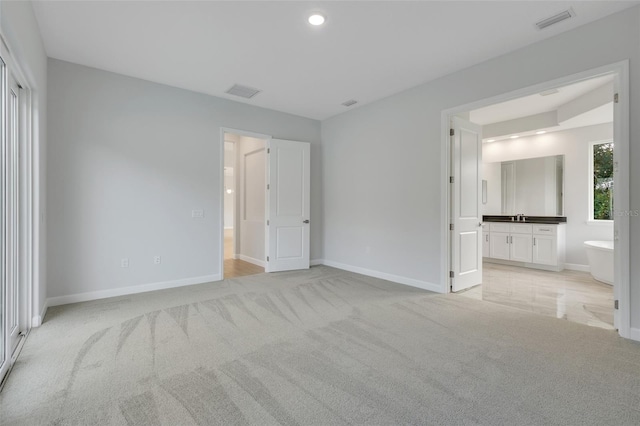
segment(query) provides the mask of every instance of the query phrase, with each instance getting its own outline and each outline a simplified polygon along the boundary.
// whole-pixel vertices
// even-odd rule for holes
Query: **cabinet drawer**
[[[532,225],[530,224],[510,224],[510,228],[509,232],[513,233],[526,234],[531,234],[532,232]]]
[[[533,232],[534,234],[545,235],[556,235],[557,233],[557,226],[553,225],[543,225],[537,224],[539,225],[533,225]]]
[[[508,223],[490,223],[490,231],[493,232],[504,232],[508,233],[510,229],[510,224]]]

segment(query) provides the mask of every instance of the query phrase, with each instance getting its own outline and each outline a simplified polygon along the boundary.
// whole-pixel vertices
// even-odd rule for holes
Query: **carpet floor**
[[[256,275],[207,284],[50,308],[44,324],[32,331],[0,397],[0,425],[245,425],[331,425],[354,424],[379,425],[640,425],[640,344],[617,337],[616,333],[455,295],[440,295],[320,265],[307,271]]]

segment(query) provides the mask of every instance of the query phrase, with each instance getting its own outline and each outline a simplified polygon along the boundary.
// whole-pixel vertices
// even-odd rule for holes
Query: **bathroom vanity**
[[[521,217],[507,216],[483,216],[483,257],[485,261],[510,265],[555,271],[560,271],[564,269],[565,257],[565,239],[566,217],[554,216],[543,216]]]

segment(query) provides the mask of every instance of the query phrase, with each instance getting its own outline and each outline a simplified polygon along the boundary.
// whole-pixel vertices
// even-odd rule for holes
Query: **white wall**
[[[483,144],[483,160],[488,163],[517,160],[527,158],[535,158],[559,155],[564,155],[564,214],[567,218],[566,233],[567,244],[566,263],[586,266],[588,262],[582,243],[588,240],[613,240],[613,224],[588,224],[588,194],[590,179],[588,168],[589,164],[589,142],[608,140],[613,138],[613,125],[609,123],[579,128],[510,140]],[[530,215],[525,207],[516,209]],[[535,202],[544,203],[543,198]],[[516,181],[521,181],[518,173]]]
[[[238,144],[238,153],[239,197],[240,201],[239,206],[240,215],[239,226],[240,249],[239,253],[241,259],[264,266],[265,256],[265,223],[266,147],[266,141],[241,135]]]
[[[236,195],[235,190],[235,176],[237,172],[235,169],[235,143],[226,140],[227,136],[225,132],[225,144],[224,171],[225,175],[224,180],[224,229],[234,229],[234,216]],[[230,194],[227,190],[233,191]]]
[[[626,59],[630,60],[631,100],[631,116],[635,117],[640,109],[640,85],[632,83],[640,81],[640,8],[635,7],[491,60],[326,120],[322,123],[324,202],[324,256],[328,261],[357,268],[373,270],[427,285],[432,282],[442,289],[442,262],[446,255],[441,246],[441,181],[442,169],[441,114],[444,110]],[[631,149],[631,209],[640,209],[640,148],[632,142]],[[640,328],[640,263],[633,262],[631,273],[632,326]],[[631,260],[640,256],[640,218],[631,218]],[[640,121],[631,120],[631,142],[640,140]]]
[[[39,185],[39,190],[34,195],[34,215],[36,219],[34,225],[34,243],[37,250],[35,257],[33,307],[33,325],[39,325],[47,296],[46,206],[45,205],[47,181],[46,177],[47,129],[47,58],[37,22],[30,2],[16,2],[2,1],[0,5],[0,29],[14,57],[27,78],[27,83],[32,90],[34,115],[33,120],[33,149],[35,174],[34,179]]]
[[[48,170],[50,223],[48,245],[51,256],[48,269],[49,295],[57,303],[75,299],[59,297],[82,293],[103,291],[86,296],[107,295],[129,290],[134,286],[178,280],[191,281],[218,277],[222,232],[220,219],[221,185],[220,178],[221,126],[266,134],[279,138],[312,142],[312,207],[313,221],[311,255],[322,257],[321,236],[320,122],[313,120],[268,110],[56,60],[49,60],[49,133]],[[204,218],[192,219],[191,209],[204,209]],[[129,257],[130,267],[120,268],[120,259]],[[153,265],[154,255],[163,256],[161,265]]]

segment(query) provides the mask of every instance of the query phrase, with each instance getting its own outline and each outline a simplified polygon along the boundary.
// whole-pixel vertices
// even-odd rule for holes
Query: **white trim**
[[[585,272],[590,273],[590,266],[588,265],[565,263],[565,269],[568,270],[574,271]]]
[[[629,338],[633,340],[640,341],[640,328],[630,328],[629,337]]]
[[[324,265],[324,259],[311,259],[310,262],[310,266],[313,266]]]
[[[614,91],[619,94],[619,102],[614,104],[614,139],[615,143],[614,158],[619,168],[615,175],[614,198],[616,202],[616,211],[629,211],[630,191],[629,148],[630,144],[629,85],[629,59],[614,63],[584,71],[463,105],[443,110],[441,114],[441,230],[440,234],[442,251],[440,292],[445,293],[450,291],[449,282],[449,273],[450,245],[448,236],[449,214],[450,137],[449,135],[450,117],[464,112],[557,88],[573,83],[608,74],[614,74]],[[619,216],[614,214],[614,229],[616,244],[614,295],[619,302],[619,308],[615,313],[620,336],[629,338],[631,323],[630,300],[630,221],[627,215]]]
[[[238,256],[240,260],[251,263],[258,266],[265,267],[266,261],[257,259],[241,254]]]
[[[324,265],[364,275],[372,277],[378,278],[397,283],[430,291],[442,294],[441,287],[437,284],[411,278],[390,274],[374,270],[359,267],[336,262],[324,259],[322,262]]]
[[[613,227],[614,225],[614,220],[588,220],[585,222],[587,226],[604,227]],[[592,211],[594,207],[590,207],[590,211]]]
[[[152,291],[206,283],[222,280],[222,274],[213,274],[204,276],[194,277],[168,281],[125,287],[121,287],[112,289],[89,292],[53,297],[47,299],[48,306],[55,306],[67,304],[101,299],[125,295],[137,294]]]
[[[45,317],[49,305],[49,301],[47,298],[44,303],[43,307],[39,315],[33,316],[31,323],[31,327],[37,327],[41,326]]]

